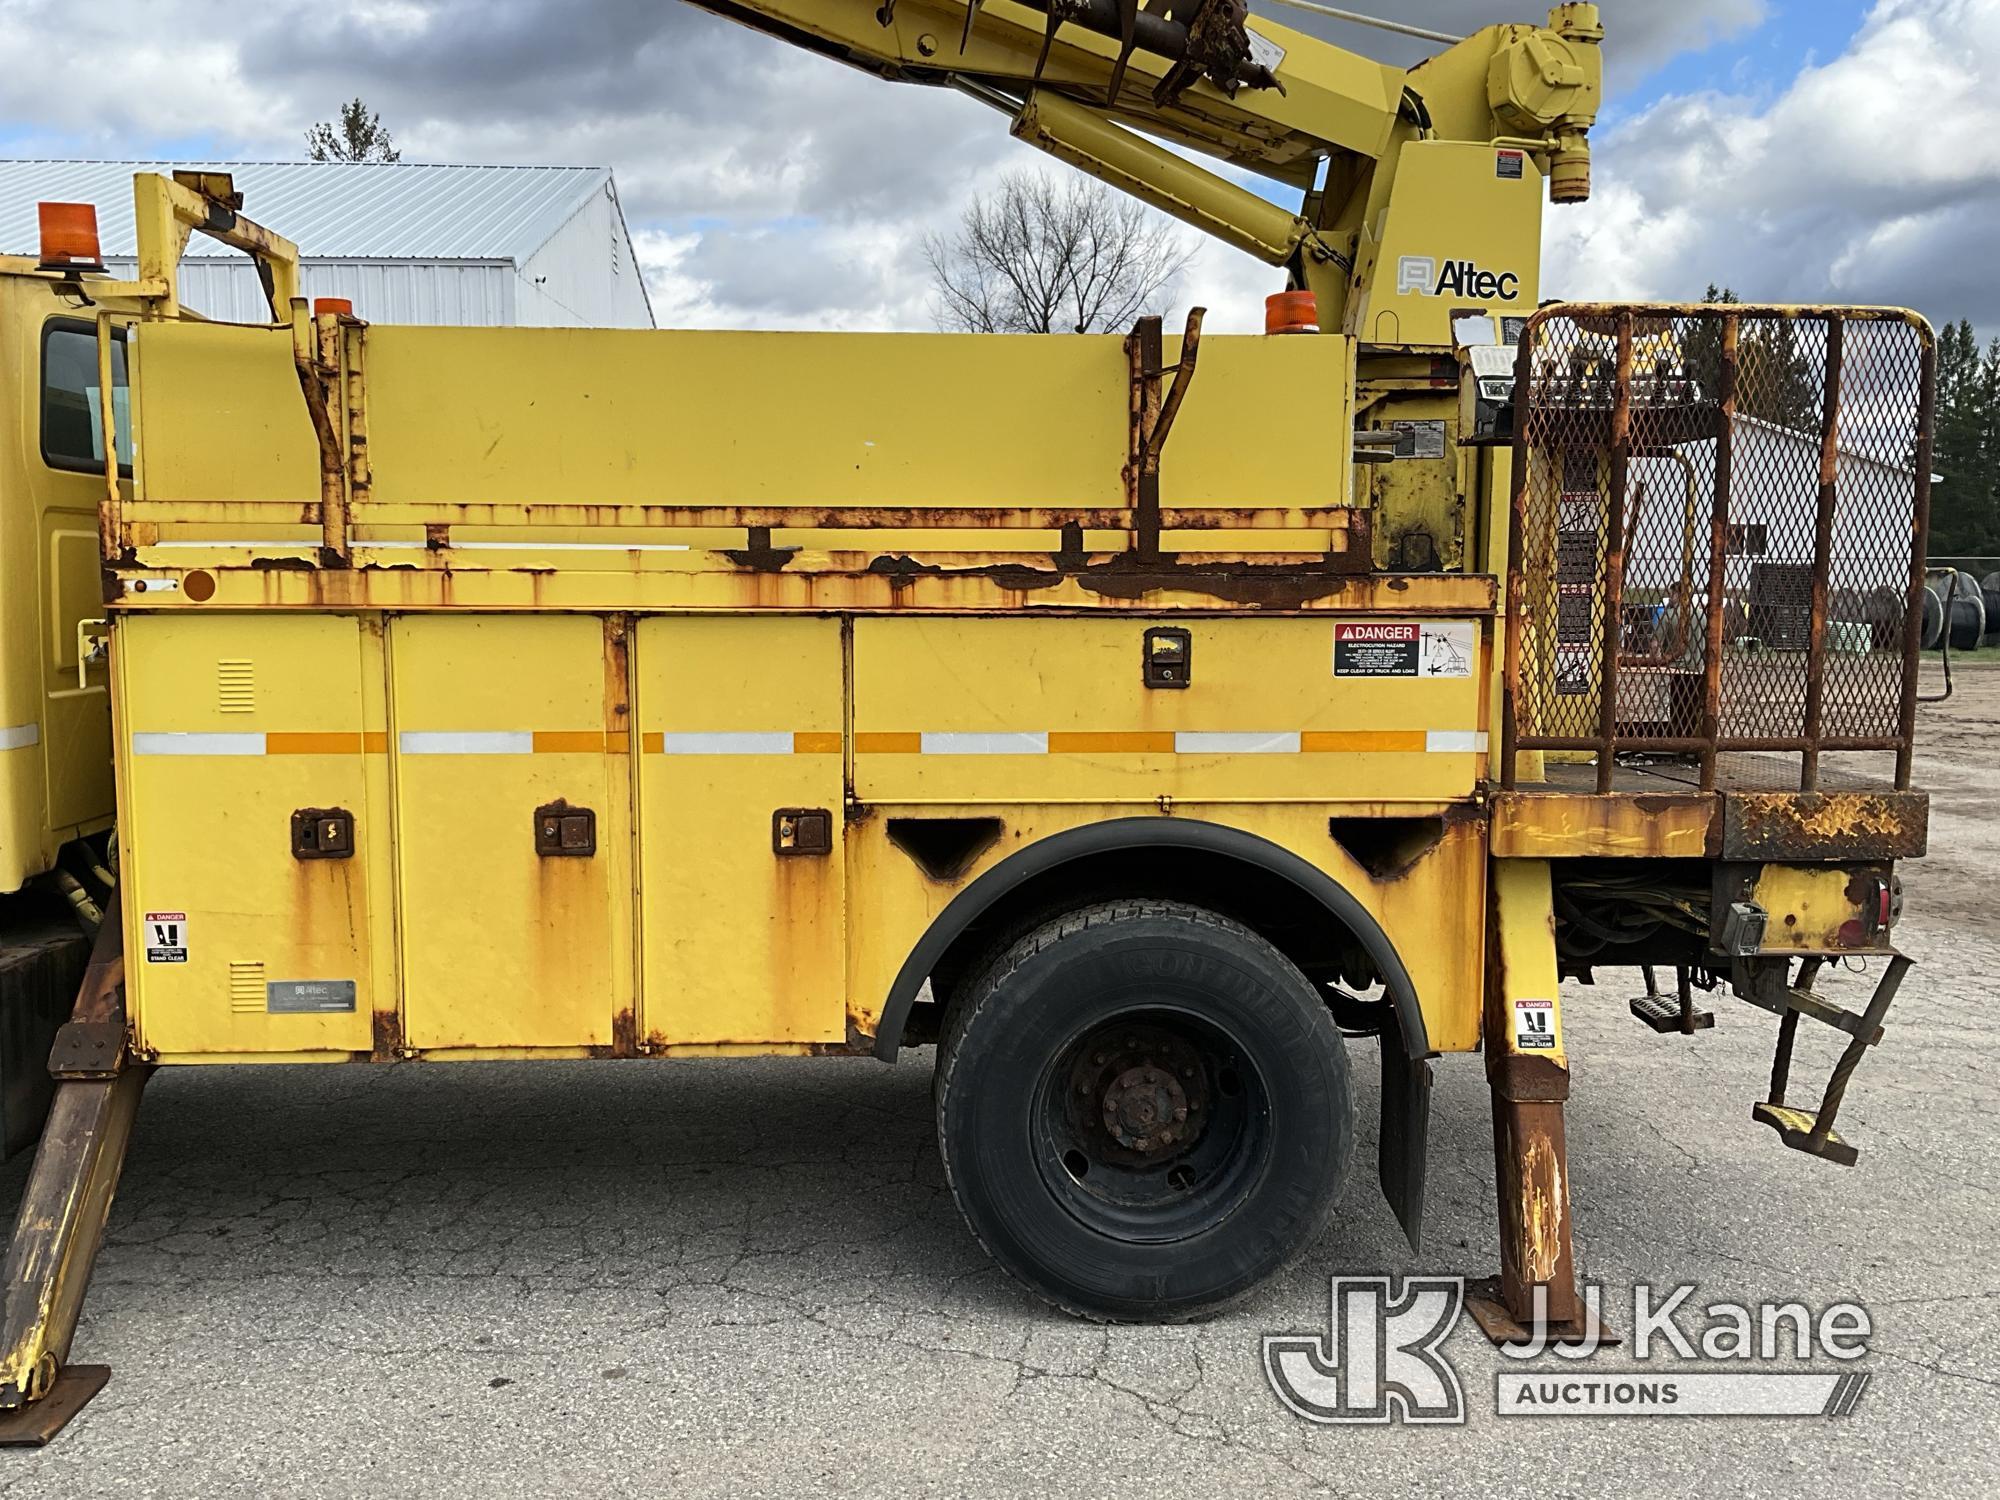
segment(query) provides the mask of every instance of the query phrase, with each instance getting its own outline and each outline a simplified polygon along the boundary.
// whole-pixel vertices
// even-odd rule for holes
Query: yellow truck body
[[[1010,113],[1015,134],[1276,265],[1325,320],[1306,336],[1171,336],[1151,317],[1121,336],[1019,337],[393,328],[299,298],[297,248],[252,222],[220,173],[138,179],[136,280],[53,254],[0,270],[0,890],[46,879],[103,922],[75,1008],[48,1053],[56,1098],[0,1280],[0,1441],[44,1441],[103,1381],[67,1355],[144,1078],[161,1065],[874,1053],[934,1043],[943,1170],[981,1243],[1049,1302],[1099,1318],[1192,1318],[1233,1302],[1320,1238],[1353,1145],[1347,1037],[1379,1047],[1378,1179],[1413,1243],[1420,1239],[1432,1060],[1483,1051],[1494,1112],[1501,1274],[1472,1303],[1494,1337],[1596,1335],[1574,1273],[1563,1107],[1571,1083],[1561,981],[1643,968],[1632,1015],[1661,1033],[1698,1034],[1697,991],[1728,989],[1780,1018],[1771,1089],[1754,1114],[1800,1151],[1852,1163],[1834,1116],[1902,981],[1895,861],[1924,853],[1928,802],[1910,785],[1936,352],[1913,314],[1846,308],[1537,306],[1540,203],[1586,198],[1601,71],[1597,7],[1560,4],[1545,27],[1494,26],[1405,73],[1209,5],[1125,12],[1107,0],[993,0],[975,16],[938,1],[717,0],[730,15],[892,77],[957,86]],[[221,326],[180,305],[175,267],[195,231],[256,257],[271,322]],[[1799,1018],[1843,1031],[1848,1047],[1815,1109],[1786,1098]],[[1296,216],[1146,139],[1141,130],[1301,188]],[[1843,1011],[1812,988],[1830,961],[1884,966],[1865,1013]]]

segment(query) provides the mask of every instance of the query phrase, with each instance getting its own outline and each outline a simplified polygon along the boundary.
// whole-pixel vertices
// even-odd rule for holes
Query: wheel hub
[[[1106,1130],[1121,1147],[1147,1155],[1173,1148],[1190,1136],[1188,1100],[1180,1082],[1171,1072],[1150,1063],[1142,1063],[1117,1074],[1103,1095],[1102,1116]]]
[[[1211,1077],[1200,1051],[1187,1039],[1159,1026],[1125,1023],[1099,1031],[1078,1052],[1070,1077],[1071,1120],[1080,1146],[1090,1158],[1132,1168],[1157,1168],[1188,1151],[1203,1137],[1211,1111]]]

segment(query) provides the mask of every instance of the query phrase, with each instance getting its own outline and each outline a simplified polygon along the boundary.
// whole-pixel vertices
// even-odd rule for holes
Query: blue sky
[[[1810,64],[1828,60],[1844,51],[1870,7],[1865,0],[1769,0],[1767,17],[1760,25],[1699,50],[1689,51],[1672,58],[1611,103],[1607,123],[1635,114],[1667,95],[1714,91],[1762,96],[1778,92]]]

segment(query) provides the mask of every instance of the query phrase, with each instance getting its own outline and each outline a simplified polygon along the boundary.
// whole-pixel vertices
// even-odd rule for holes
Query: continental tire
[[[975,1235],[1001,1265],[1045,1299],[1079,1315],[1114,1321],[1178,1321],[1210,1315],[1251,1292],[1316,1241],[1336,1204],[1351,1154],[1352,1112],[1345,1047],[1326,1007],[1302,975],[1271,945],[1239,924],[1200,908],[1156,901],[1126,901],[1082,909],[1045,924],[1000,955],[955,1008],[940,1044],[935,1095],[940,1149],[950,1186]]]

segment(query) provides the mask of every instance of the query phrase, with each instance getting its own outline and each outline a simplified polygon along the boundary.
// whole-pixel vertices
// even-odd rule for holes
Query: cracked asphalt
[[[1568,1121],[1580,1257],[1625,1323],[1633,1284],[1698,1283],[1706,1300],[1861,1300],[1873,1311],[1872,1388],[1846,1420],[1496,1419],[1496,1356],[1467,1322],[1447,1344],[1471,1395],[1466,1429],[1310,1429],[1278,1405],[1259,1369],[1259,1335],[1325,1328],[1329,1273],[1489,1274],[1496,1262],[1489,1114],[1477,1059],[1438,1067],[1427,1250],[1413,1257],[1361,1169],[1330,1234],[1295,1271],[1222,1319],[1196,1328],[1092,1327],[1050,1312],[986,1264],[945,1190],[932,1135],[927,1053],[889,1069],[862,1059],[166,1071],[151,1086],[75,1353],[114,1366],[113,1382],[51,1448],[0,1454],[0,1489],[11,1495],[883,1494],[901,1497],[1108,1493],[1603,1496],[1976,1495],[2000,1490],[2000,1271],[1993,1170],[2000,923],[1993,898],[2000,671],[1965,669],[1953,704],[1926,711],[1920,771],[1935,796],[1931,860],[1910,867],[1902,943],[1920,962],[1841,1119],[1863,1156],[1850,1172],[1786,1151],[1748,1115],[1767,1078],[1774,1021],[1718,996],[1718,1029],[1693,1040],[1654,1037],[1626,1015],[1627,979],[1565,994],[1577,1079]],[[1795,1077],[1825,1076],[1835,1049],[1816,1036]],[[1372,1059],[1362,1054],[1360,1117],[1373,1117]],[[0,1198],[17,1198],[26,1162],[0,1170]],[[1858,1009],[1864,978],[1843,975],[1841,994]]]

